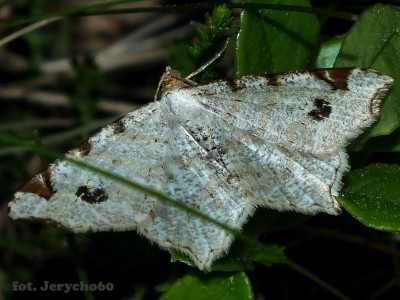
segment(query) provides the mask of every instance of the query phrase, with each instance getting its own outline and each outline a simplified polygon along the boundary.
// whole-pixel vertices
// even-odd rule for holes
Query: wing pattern
[[[190,86],[184,80],[164,74],[161,84],[164,88],[161,99],[132,112],[104,128],[68,155],[105,169],[161,192],[239,231],[258,205],[283,211],[292,210],[307,214],[325,212],[333,215],[340,213],[340,208],[334,197],[340,191],[342,174],[348,169],[347,156],[343,148],[364,129],[372,124],[378,116],[381,101],[392,82],[391,78],[373,71],[357,69],[334,69],[307,72],[247,77],[231,82],[223,81],[197,86]],[[183,210],[168,205],[141,191],[133,189],[64,161],[57,160],[44,171],[33,178],[18,191],[9,205],[11,218],[47,220],[75,232],[134,229],[162,247],[176,249],[190,256],[200,269],[207,270],[213,261],[227,252],[234,237],[217,226],[198,218]]]

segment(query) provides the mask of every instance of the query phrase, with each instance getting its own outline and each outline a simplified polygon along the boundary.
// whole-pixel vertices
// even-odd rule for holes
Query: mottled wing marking
[[[37,195],[47,200],[49,200],[55,192],[51,179],[51,169],[49,168],[44,171],[38,174],[29,181],[22,186],[19,191],[22,193],[32,193]]]
[[[154,207],[159,205],[159,201],[145,195],[140,192],[101,176],[96,176],[92,172],[70,164],[64,161],[56,161],[44,172],[36,176],[25,185],[36,185],[44,192],[38,193],[36,189],[23,189],[16,193],[13,200],[10,204],[11,209],[10,216],[14,218],[31,218],[47,220],[51,220],[75,232],[110,230],[125,230],[134,229],[144,219],[149,215]],[[129,114],[119,121],[106,127],[83,144],[80,148],[70,151],[67,155],[74,158],[82,159],[86,162],[106,169],[158,190],[165,190],[166,182],[163,171],[159,166],[168,159],[166,128],[159,106],[158,102],[144,107]],[[123,135],[115,133],[116,127],[120,133],[122,127],[127,129]],[[50,180],[43,180],[49,172]],[[146,197],[146,202],[142,201]]]
[[[298,72],[278,75],[254,76],[244,77],[236,81],[235,86],[241,86],[240,90],[229,88],[233,85],[224,81],[179,91],[179,97],[186,97],[185,93],[197,98],[200,104],[212,114],[224,119],[235,126],[271,143],[279,145],[285,148],[313,154],[336,153],[368,127],[377,119],[382,99],[393,81],[389,77],[370,70],[354,69],[328,69],[314,72]]]
[[[165,175],[168,179],[167,189],[165,191],[170,196],[181,201],[207,215],[234,228],[240,229],[243,224],[247,219],[253,208],[237,181],[228,181],[229,172],[214,160],[209,154],[194,138],[183,124],[175,122],[174,116],[168,113],[168,108],[165,115],[170,117],[169,129],[171,129],[170,144],[173,160],[163,164]],[[154,222],[144,229],[144,234],[150,237],[162,246],[175,248],[190,256],[201,269],[209,269],[213,260],[225,254],[234,237],[218,227],[177,208],[164,204],[162,211],[156,212]],[[167,104],[165,100],[161,105]]]
[[[206,156],[206,162],[214,161],[221,169],[229,173],[227,180],[234,179],[238,181],[246,196],[247,200],[252,203],[283,211],[288,210],[294,210],[305,213],[315,213],[322,211],[334,214],[340,213],[339,205],[334,198],[340,186],[341,174],[347,166],[347,155],[343,152],[321,156],[307,154],[277,146],[250,134],[246,131],[233,126],[221,118],[211,114],[200,106],[196,113],[196,118],[191,118],[181,123],[185,131],[196,141],[198,149],[202,149]],[[190,161],[194,165],[204,165],[204,162]],[[182,112],[174,113],[184,116]],[[201,124],[198,120],[202,120]]]

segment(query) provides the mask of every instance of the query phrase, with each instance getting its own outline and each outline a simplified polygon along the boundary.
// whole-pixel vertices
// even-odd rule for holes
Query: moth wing
[[[158,205],[159,201],[137,190],[128,187],[91,171],[62,160],[57,160],[44,171],[35,176],[18,191],[9,205],[10,209],[9,215],[14,219],[26,219],[45,220],[49,221],[74,232],[117,230],[129,230],[135,228],[150,218],[153,207]],[[160,166],[164,161],[169,159],[167,150],[166,127],[158,103],[152,103],[130,113],[123,118],[105,127],[78,148],[69,152],[67,156],[83,161],[94,166],[99,167],[142,184],[158,190],[165,190],[166,182],[163,171]]]
[[[394,79],[371,70],[352,68],[340,68],[258,76],[252,76],[244,77],[235,81],[221,81],[181,91],[199,99],[198,103],[211,114],[230,123],[235,127],[241,129],[270,143],[292,150],[314,154],[337,153],[378,118],[381,102]]]
[[[314,214],[318,212],[324,212],[336,215],[340,212],[340,207],[335,198],[341,185],[341,178],[343,173],[348,167],[346,154],[342,151],[337,153],[318,156],[284,148],[261,139],[242,129],[237,128],[228,121],[216,117],[200,105],[185,112],[181,111],[177,115],[182,115],[180,124],[191,138],[197,149],[202,149],[205,154],[204,159],[220,165],[222,170],[230,175],[225,179],[231,183],[239,184],[240,188],[235,191],[234,199],[244,193],[247,200],[254,206],[258,205],[282,211],[288,211],[293,210],[307,214]],[[225,208],[228,212],[233,210],[238,206],[233,203],[229,204],[226,199],[214,199],[210,196],[210,201],[218,200],[229,205]],[[204,162],[199,162],[194,165],[204,165]],[[192,160],[196,161],[195,155]],[[217,188],[212,187],[216,192]]]
[[[173,158],[173,164],[166,160],[163,164],[163,168],[168,179],[167,192],[171,197],[180,201],[209,217],[235,229],[240,230],[254,210],[254,206],[245,192],[241,187],[237,178],[231,178],[231,174],[227,169],[211,156],[209,152],[197,141],[186,126],[177,120],[175,115],[168,110],[166,100],[160,104],[165,106],[165,115],[170,115],[170,121],[168,126],[171,130],[171,140],[169,141]],[[154,221],[141,231],[149,238],[164,247],[177,249],[181,252],[187,254],[196,264],[201,269],[209,269],[213,261],[226,254],[233,240],[233,236],[218,226],[209,221],[193,215],[181,209],[167,205],[162,205],[162,210],[155,212]],[[188,110],[186,115],[191,114],[196,107],[190,108],[190,103],[194,103],[193,99],[187,98],[186,101]],[[173,92],[169,97],[174,98]],[[197,119],[202,123],[206,121]]]
[[[145,193],[65,161],[57,160],[44,171],[33,178],[17,192],[9,205],[9,216],[16,219],[44,220],[74,232],[136,230],[163,248],[172,248],[190,256],[200,269],[209,269],[213,261],[227,252],[234,237],[213,223],[194,216],[183,209],[175,207]],[[102,168],[160,192],[234,228],[240,229],[254,209],[237,183],[228,180],[229,173],[211,158],[193,139],[169,111],[160,106],[162,101],[150,104],[131,113],[101,130],[80,147],[69,152],[68,156],[82,160],[86,163]]]

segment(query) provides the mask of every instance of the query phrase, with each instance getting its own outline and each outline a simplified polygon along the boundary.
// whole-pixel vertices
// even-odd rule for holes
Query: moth
[[[107,170],[167,195],[238,231],[258,207],[312,214],[320,212],[336,215],[342,210],[335,198],[341,189],[341,178],[349,168],[345,146],[378,119],[382,100],[393,82],[392,78],[372,70],[353,68],[324,69],[258,76],[246,76],[236,80],[223,80],[201,85],[181,77],[168,67],[160,81],[160,88],[155,101],[131,112],[102,129],[77,148],[68,152],[67,156]],[[135,230],[163,248],[176,250],[189,256],[200,270],[209,270],[213,262],[227,253],[235,237],[218,226],[161,201],[156,197],[130,187],[63,160],[57,160],[19,189],[9,204],[9,216],[14,219],[40,220],[50,222],[73,232]]]

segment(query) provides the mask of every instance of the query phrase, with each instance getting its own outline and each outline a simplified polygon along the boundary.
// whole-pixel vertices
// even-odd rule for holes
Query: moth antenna
[[[187,84],[192,86],[196,86],[198,84],[194,81],[190,79],[202,72],[209,66],[218,59],[220,58],[225,51],[229,43],[230,38],[227,38],[222,48],[208,61],[203,65],[193,72],[186,77],[185,78],[181,78],[179,74],[175,74],[176,71],[173,70],[169,67],[167,67],[158,84],[155,95],[154,100],[154,101],[158,101],[161,97],[162,92],[164,83],[169,81],[172,77],[178,78],[183,82],[187,83]]]
[[[222,48],[208,61],[196,70],[192,72],[192,73],[185,77],[186,80],[190,80],[193,77],[197,75],[202,72],[214,62],[222,56],[222,55],[225,51],[229,43],[230,39],[231,38],[227,38]]]
[[[154,98],[154,102],[157,102],[161,97],[161,93],[162,83],[166,78],[166,77],[170,75],[171,69],[168,65],[166,68],[166,70],[162,76],[161,77],[157,86],[157,87]]]

